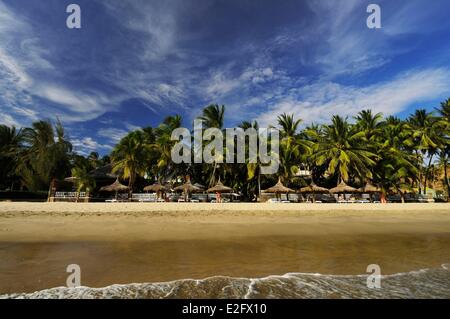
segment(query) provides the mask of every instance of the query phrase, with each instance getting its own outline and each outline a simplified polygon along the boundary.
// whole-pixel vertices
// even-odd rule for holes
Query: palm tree
[[[371,110],[364,110],[360,112],[355,118],[357,127],[360,131],[364,132],[365,139],[369,142],[373,143],[378,138],[382,131],[383,121],[383,115],[380,113],[373,114]]]
[[[151,131],[147,129],[145,133],[146,143],[148,142],[153,152],[150,152],[150,162],[156,162],[155,168],[154,172],[156,176],[167,176],[175,173],[174,170],[175,167],[172,162],[171,157],[171,151],[175,142],[171,140],[172,131],[182,126],[182,118],[178,115],[166,117],[164,120],[157,128]]]
[[[379,157],[373,169],[373,182],[379,186],[382,190],[384,199],[389,192],[399,193],[404,203],[405,190],[412,189],[412,182],[415,181],[417,174],[417,168],[414,164],[415,158],[410,152],[410,134],[409,127],[406,123],[395,117],[388,117],[383,127],[381,135],[383,138],[383,142],[377,144],[377,153]]]
[[[13,126],[0,125],[0,168],[1,166],[0,175],[0,185],[9,186],[12,191],[14,187],[14,183],[17,179],[15,172],[18,164],[22,147],[22,142],[23,138],[22,131],[17,129]]]
[[[252,181],[256,176],[257,178],[257,196],[259,197],[261,193],[261,164],[259,156],[259,152],[257,155],[257,159],[256,163],[250,163],[249,160],[248,152],[249,148],[249,142],[248,144],[246,140],[246,148],[247,152],[246,157],[247,161],[246,165],[247,175],[247,181]],[[257,121],[255,121],[252,123],[247,121],[243,121],[239,126],[241,128],[245,130],[252,128],[257,131],[259,130],[259,125]],[[260,136],[258,135],[257,139],[258,138],[257,142],[259,145],[259,140]]]
[[[443,173],[444,178],[443,183],[445,185],[446,189],[447,196],[447,200],[450,200],[450,186],[448,173],[449,163],[449,155],[444,152],[440,152],[439,155],[439,159],[437,164],[439,168]]]
[[[114,149],[111,154],[113,165],[113,172],[121,172],[123,178],[128,179],[128,185],[131,194],[133,190],[134,183],[138,174],[144,175],[147,167],[146,164],[146,158],[148,157],[149,147],[145,142],[145,134],[141,129],[127,134],[118,144]]]
[[[294,139],[296,135],[300,125],[303,121],[300,119],[295,120],[293,114],[289,115],[285,113],[281,114],[283,115],[278,116],[278,123],[281,128],[281,137],[284,138]]]
[[[65,134],[66,133],[59,119],[53,128],[51,121],[42,121],[34,122],[31,128],[24,128],[23,133],[24,149],[21,155],[21,160],[17,169],[25,185],[32,190],[41,190],[48,187],[53,179],[62,179],[70,174],[70,158],[72,150],[72,146]]]
[[[78,202],[79,193],[82,191],[86,191],[88,195],[92,190],[94,190],[96,186],[96,182],[94,178],[89,175],[89,168],[79,165],[81,166],[76,166],[72,168],[72,175],[75,179],[75,183],[77,192],[77,200]]]
[[[441,141],[440,133],[444,124],[441,119],[423,109],[418,109],[414,114],[409,117],[408,121],[412,131],[411,139],[413,144],[414,144],[418,161],[419,173],[419,192],[421,192],[421,188],[422,176],[423,180],[424,194],[426,194],[427,183],[428,179],[428,173],[431,166],[433,158],[436,154],[439,148]],[[428,155],[428,163],[425,167],[425,171],[423,173],[422,165],[425,155]]]
[[[99,159],[100,157],[98,152],[91,152],[87,158],[91,165],[93,169],[97,168],[99,165],[100,160]]]
[[[298,172],[300,164],[307,159],[303,155],[310,154],[311,148],[313,144],[304,134],[298,134],[297,132],[302,121],[301,119],[295,119],[293,114],[291,115],[284,113],[278,117],[278,124],[280,127],[281,138],[280,149],[280,166],[281,172],[280,177],[283,182],[287,182],[290,178]]]
[[[441,107],[438,110],[443,119],[442,121],[444,128],[441,132],[441,143],[439,153],[439,161],[442,166],[444,173],[444,183],[447,189],[447,197],[450,201],[450,185],[448,173],[448,163],[450,155],[450,99],[448,99],[441,103]]]
[[[225,107],[224,105],[220,106],[216,104],[207,106],[203,111],[202,114],[199,118],[203,123],[205,129],[212,128],[216,128],[221,130],[223,129],[224,121]],[[210,176],[209,186],[213,186],[216,182],[216,178],[215,177],[218,165],[216,161],[214,161],[212,172]]]
[[[375,160],[379,157],[368,150],[366,146],[362,141],[364,136],[364,132],[356,130],[346,120],[339,116],[333,116],[331,125],[324,126],[324,135],[319,139],[317,151],[313,155],[317,165],[322,165],[327,162],[328,168],[328,172],[333,176],[337,171],[338,177],[338,184],[342,181],[348,181],[351,171],[355,172],[357,177],[364,179],[372,177],[370,167],[376,164]]]
[[[438,108],[438,112],[442,115],[441,116],[447,119],[447,121],[450,121],[450,98],[443,102],[442,101],[440,108]]]
[[[224,124],[225,105],[220,106],[216,104],[213,105],[210,105],[203,109],[202,116],[199,117],[200,121],[201,119],[206,128],[215,128],[222,129]]]

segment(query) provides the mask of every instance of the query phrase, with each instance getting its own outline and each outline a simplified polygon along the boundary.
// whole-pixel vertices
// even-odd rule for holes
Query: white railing
[[[156,194],[148,193],[133,193],[132,196],[132,201],[145,202],[155,202],[157,201],[157,197]]]
[[[85,198],[86,196],[86,192],[56,192],[54,197],[57,199],[62,199],[67,198],[72,199],[81,198]]]

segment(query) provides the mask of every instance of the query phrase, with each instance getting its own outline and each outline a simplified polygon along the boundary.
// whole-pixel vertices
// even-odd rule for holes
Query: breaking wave
[[[13,294],[0,296],[0,298],[49,298],[53,299],[64,298],[86,299],[107,298],[136,298],[140,299],[181,298],[197,299],[202,298],[235,298],[239,299],[274,298],[411,298],[450,298],[450,276],[449,263],[440,268],[432,269],[425,269],[404,273],[382,276],[380,289],[369,289],[366,284],[368,275],[332,275],[297,273],[290,273],[280,276],[275,275],[257,279],[245,278],[235,278],[223,276],[217,276],[199,280],[187,279],[161,283],[140,283],[108,286],[103,288],[92,288],[86,287],[72,288],[62,287],[49,289],[27,294]]]

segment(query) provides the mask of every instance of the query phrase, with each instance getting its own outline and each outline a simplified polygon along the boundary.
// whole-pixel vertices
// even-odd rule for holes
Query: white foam
[[[237,278],[225,276],[214,276],[203,279],[184,279],[167,282],[147,283],[117,284],[101,288],[80,287],[76,288],[59,287],[35,292],[28,294],[22,294],[0,295],[0,299],[5,298],[110,298],[114,297],[131,298],[154,296],[161,298],[177,297],[180,289],[183,293],[195,295],[198,291],[205,292],[207,297],[209,293],[222,295],[248,299],[255,295],[261,295],[258,286],[263,287],[269,292],[267,297],[281,298],[286,294],[293,297],[319,298],[334,293],[344,298],[360,297],[381,297],[386,296],[403,297],[438,297],[450,295],[450,273],[447,272],[449,264],[444,264],[438,269],[424,269],[408,272],[382,276],[384,289],[380,291],[370,291],[366,286],[365,278],[369,275],[327,275],[315,273],[287,273],[283,275],[272,275],[260,278]],[[410,276],[414,277],[412,281]]]

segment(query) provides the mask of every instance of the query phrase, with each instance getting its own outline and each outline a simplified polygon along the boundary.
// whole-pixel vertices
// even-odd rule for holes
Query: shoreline
[[[299,273],[317,273],[339,275],[352,275],[363,274],[368,264],[380,264],[384,275],[437,267],[450,262],[450,205],[444,204],[231,204],[150,203],[98,204],[71,203],[0,203],[0,293],[29,292],[64,285],[67,277],[66,268],[69,264],[81,264],[83,284],[92,287],[103,287],[116,284],[164,282],[187,278],[206,278],[219,275],[240,278],[259,278],[276,274]]]

